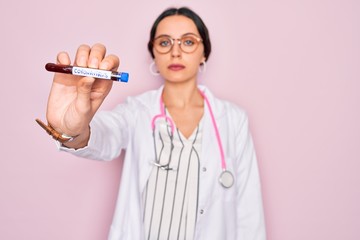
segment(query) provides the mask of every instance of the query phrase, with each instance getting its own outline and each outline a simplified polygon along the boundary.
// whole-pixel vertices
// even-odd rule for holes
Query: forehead
[[[189,18],[184,16],[178,15],[173,15],[175,16],[170,16],[166,17],[162,20],[160,22],[157,27],[155,36],[164,35],[168,35],[172,37],[179,37],[187,33],[193,33],[197,35],[199,35],[199,33],[195,24],[192,19]]]

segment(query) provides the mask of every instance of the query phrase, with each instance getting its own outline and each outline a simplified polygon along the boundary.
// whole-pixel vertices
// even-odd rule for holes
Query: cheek
[[[200,61],[197,61],[192,64],[191,65],[191,71],[196,72],[198,72],[200,65]]]
[[[203,45],[201,45],[200,48],[200,57],[199,55],[200,59],[200,62],[205,62],[206,58],[205,57],[205,50]]]
[[[205,60],[205,56],[204,58],[203,54],[199,54],[199,55],[191,61],[193,62],[192,67],[197,70],[198,70],[199,66],[200,68],[201,62],[202,64]]]
[[[196,56],[193,61],[195,66],[196,64],[198,68],[199,66],[200,68],[200,65],[204,62],[205,62],[206,59],[205,58],[203,52],[201,52],[197,55]]]
[[[165,67],[165,59],[161,56],[157,56],[155,55],[154,61],[157,68],[158,69],[160,70],[164,65]]]

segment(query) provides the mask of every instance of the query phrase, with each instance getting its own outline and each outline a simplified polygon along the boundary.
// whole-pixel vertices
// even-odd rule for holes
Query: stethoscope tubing
[[[221,159],[221,164],[223,171],[226,171],[227,168],[225,158],[224,152],[220,135],[216,122],[212,109],[212,108],[209,101],[207,97],[203,91],[199,90],[200,93],[203,97],[208,107],[210,114],[210,115],[215,132],[217,141],[218,143]]]

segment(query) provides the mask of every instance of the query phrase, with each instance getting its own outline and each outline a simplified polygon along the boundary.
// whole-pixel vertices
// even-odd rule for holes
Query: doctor
[[[180,239],[227,240],[266,240],[260,183],[257,162],[245,112],[237,106],[229,102],[217,99],[206,87],[197,85],[197,74],[208,59],[211,49],[208,30],[199,16],[188,8],[172,8],[164,11],[156,20],[151,30],[148,48],[154,60],[152,68],[157,70],[164,80],[164,84],[160,89],[150,91],[128,99],[110,112],[98,112],[99,107],[111,89],[112,81],[55,73],[48,102],[47,115],[48,124],[54,129],[53,133],[62,135],[58,144],[60,149],[82,157],[101,160],[110,160],[118,157],[122,150],[126,151],[121,182],[115,211],[109,235],[110,240]],[[106,55],[105,47],[99,43],[92,46],[82,45],[78,48],[73,65],[115,71],[119,65],[118,56]],[[63,64],[72,64],[68,53],[60,52],[57,57],[57,62]]]

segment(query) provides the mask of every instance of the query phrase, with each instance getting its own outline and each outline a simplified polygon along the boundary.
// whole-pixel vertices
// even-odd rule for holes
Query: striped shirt
[[[143,196],[144,206],[144,220],[146,239],[150,240],[157,239],[161,240],[166,239],[183,239],[190,240],[194,238],[198,204],[198,196],[200,153],[202,134],[201,122],[191,136],[187,139],[183,136],[179,130],[175,127],[173,137],[171,137],[171,130],[164,119],[158,119],[154,140],[155,151],[157,156],[156,162],[162,165],[166,165],[170,169],[166,170],[155,165],[148,180],[147,186]]]

